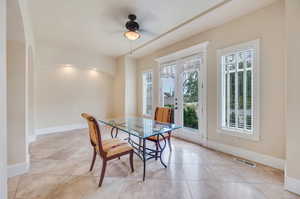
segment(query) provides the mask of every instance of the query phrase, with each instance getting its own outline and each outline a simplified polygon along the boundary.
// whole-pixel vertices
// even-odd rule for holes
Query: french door
[[[171,62],[161,64],[160,75],[160,102],[161,106],[173,108],[174,112],[173,122],[183,127],[177,134],[177,136],[192,140],[199,139],[199,140],[203,137],[204,129],[204,123],[206,115],[204,114],[204,110],[203,79],[203,75],[205,75],[201,70],[201,66],[203,62],[201,55],[197,55],[182,59]]]

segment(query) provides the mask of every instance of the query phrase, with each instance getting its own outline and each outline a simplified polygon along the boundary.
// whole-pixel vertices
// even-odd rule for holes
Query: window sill
[[[199,134],[199,129],[195,129],[187,127],[183,127],[182,130],[183,131],[190,133]]]
[[[152,115],[149,115],[143,114],[142,117],[150,119],[152,119]]]
[[[248,135],[245,131],[241,131],[233,129],[222,128],[218,128],[216,131],[221,134],[232,136],[233,136],[241,138],[250,140],[255,141],[259,141],[260,139],[259,134],[256,132],[254,132],[250,134],[248,132]]]

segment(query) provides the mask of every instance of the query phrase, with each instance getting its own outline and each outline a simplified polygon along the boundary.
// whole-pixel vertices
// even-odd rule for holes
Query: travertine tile
[[[241,167],[237,167],[236,169],[243,178],[245,182],[252,183],[262,183],[281,184],[283,187],[284,179],[283,174],[281,171],[275,172],[266,171],[266,170],[259,166],[255,168],[244,166],[239,166]]]
[[[84,196],[83,199],[97,199],[101,198],[106,199],[119,199],[121,194],[122,185],[124,184],[125,180],[124,178],[117,178],[107,177],[104,181],[100,189],[98,186],[99,178],[94,178],[93,184],[92,182],[87,183],[85,187],[87,188],[81,190]]]
[[[15,199],[16,191],[8,191],[8,199]]]
[[[156,199],[160,198],[167,199],[191,199],[191,195],[188,187],[186,183],[186,182],[171,181],[165,180],[157,180],[149,179],[144,182],[142,182],[135,180],[129,180],[124,182],[119,198],[122,199],[141,199],[139,198],[148,199]]]
[[[8,191],[16,191],[17,187],[19,183],[20,179],[22,176],[14,176],[16,177],[8,178]]]
[[[224,194],[225,198],[232,199],[267,199],[267,197],[260,191],[255,188],[252,184],[246,183],[223,183],[222,185],[221,192]]]
[[[55,191],[58,186],[64,184],[64,180],[66,179],[66,176],[60,176],[48,175],[42,174],[44,175],[38,175],[32,174],[34,175],[27,175],[22,177],[18,186],[17,192],[16,194],[16,198],[37,199],[44,199],[49,198],[53,191]]]
[[[297,195],[287,191],[285,191],[283,186],[282,185],[274,184],[254,184],[255,187],[262,192],[269,198],[271,199],[275,198],[286,199],[300,199],[300,196]]]
[[[151,160],[147,162],[146,173],[146,181],[142,183],[143,166],[142,161],[134,155],[134,162],[135,172],[131,173],[128,156],[108,162],[107,169],[102,187],[98,188],[99,177],[102,165],[101,159],[97,157],[93,172],[89,172],[92,155],[92,150],[86,129],[38,137],[37,141],[30,146],[31,160],[31,168],[27,175],[15,177],[9,180],[9,199],[124,199],[166,199],[170,198],[175,199],[236,199],[295,199],[300,197],[283,190],[283,172],[278,170],[258,164],[256,168],[249,167],[234,160],[233,156],[207,149],[198,145],[172,138],[172,145],[173,149],[171,153],[167,145],[162,158],[169,168],[164,168],[159,161]],[[106,132],[102,132],[104,139],[110,138],[110,129],[106,128]],[[119,133],[120,138],[126,138],[127,134]],[[152,142],[146,144],[150,147],[154,147]]]
[[[187,182],[192,195],[193,199],[222,199],[226,197],[222,191],[222,183],[217,181],[190,181],[188,182]]]
[[[267,197],[260,191],[255,188],[256,187],[251,184],[245,183],[226,183],[219,181],[201,181],[197,182],[193,181],[195,182],[188,182],[193,198],[198,199],[217,199],[215,198],[222,199],[267,199]]]

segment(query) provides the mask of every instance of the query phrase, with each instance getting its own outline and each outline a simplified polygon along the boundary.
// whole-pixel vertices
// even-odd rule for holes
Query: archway
[[[28,168],[29,164],[28,159],[26,136],[26,41],[25,37],[24,24],[19,3],[19,0],[9,0],[7,3],[7,154],[8,176],[14,176],[25,172]]]

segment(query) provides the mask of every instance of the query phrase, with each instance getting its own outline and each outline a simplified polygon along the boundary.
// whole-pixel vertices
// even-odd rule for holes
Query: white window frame
[[[149,70],[145,70],[141,71],[142,87],[142,113],[143,117],[152,118],[153,112],[153,98],[154,100],[153,93],[153,76],[154,74],[152,69],[147,69]],[[144,98],[145,100],[144,96],[145,97],[144,95],[145,91],[144,82],[144,78],[143,80],[144,73],[149,73],[149,71],[152,75],[152,89],[151,93],[152,101],[152,114],[149,114],[145,113],[145,103]]]
[[[256,141],[259,141],[260,137],[259,125],[260,117],[260,108],[259,110],[260,102],[259,103],[260,95],[260,89],[259,85],[260,76],[259,78],[260,62],[260,39],[255,39],[257,40],[250,41],[225,48],[217,50],[218,70],[218,125],[217,132],[231,136],[235,136]],[[250,49],[254,49],[253,60],[252,70],[253,82],[252,86],[253,88],[253,105],[252,103],[253,111],[253,130],[245,132],[244,130],[223,127],[222,123],[223,121],[223,101],[224,97],[223,92],[223,75],[222,60],[222,56],[223,56],[241,51],[249,50]]]
[[[180,63],[184,58],[189,57],[193,55],[201,55],[202,61],[200,72],[200,76],[202,81],[200,84],[199,89],[202,89],[199,96],[202,102],[202,106],[201,110],[202,116],[200,121],[201,125],[199,125],[199,130],[201,129],[202,133],[202,137],[192,136],[189,135],[185,132],[192,133],[187,131],[183,128],[174,135],[182,138],[188,140],[199,143],[205,146],[207,145],[208,136],[207,129],[207,52],[210,41],[206,41],[195,45],[175,52],[155,59],[158,62],[160,69],[163,64],[170,62],[176,62]],[[163,101],[161,94],[162,87],[162,83],[159,79],[159,93],[160,91],[159,97],[160,107]],[[174,81],[179,81],[180,78],[178,78]],[[178,117],[177,120],[181,120]],[[175,118],[174,117],[176,123],[176,116]],[[159,76],[160,78],[160,73]],[[175,113],[176,115],[176,110]]]

